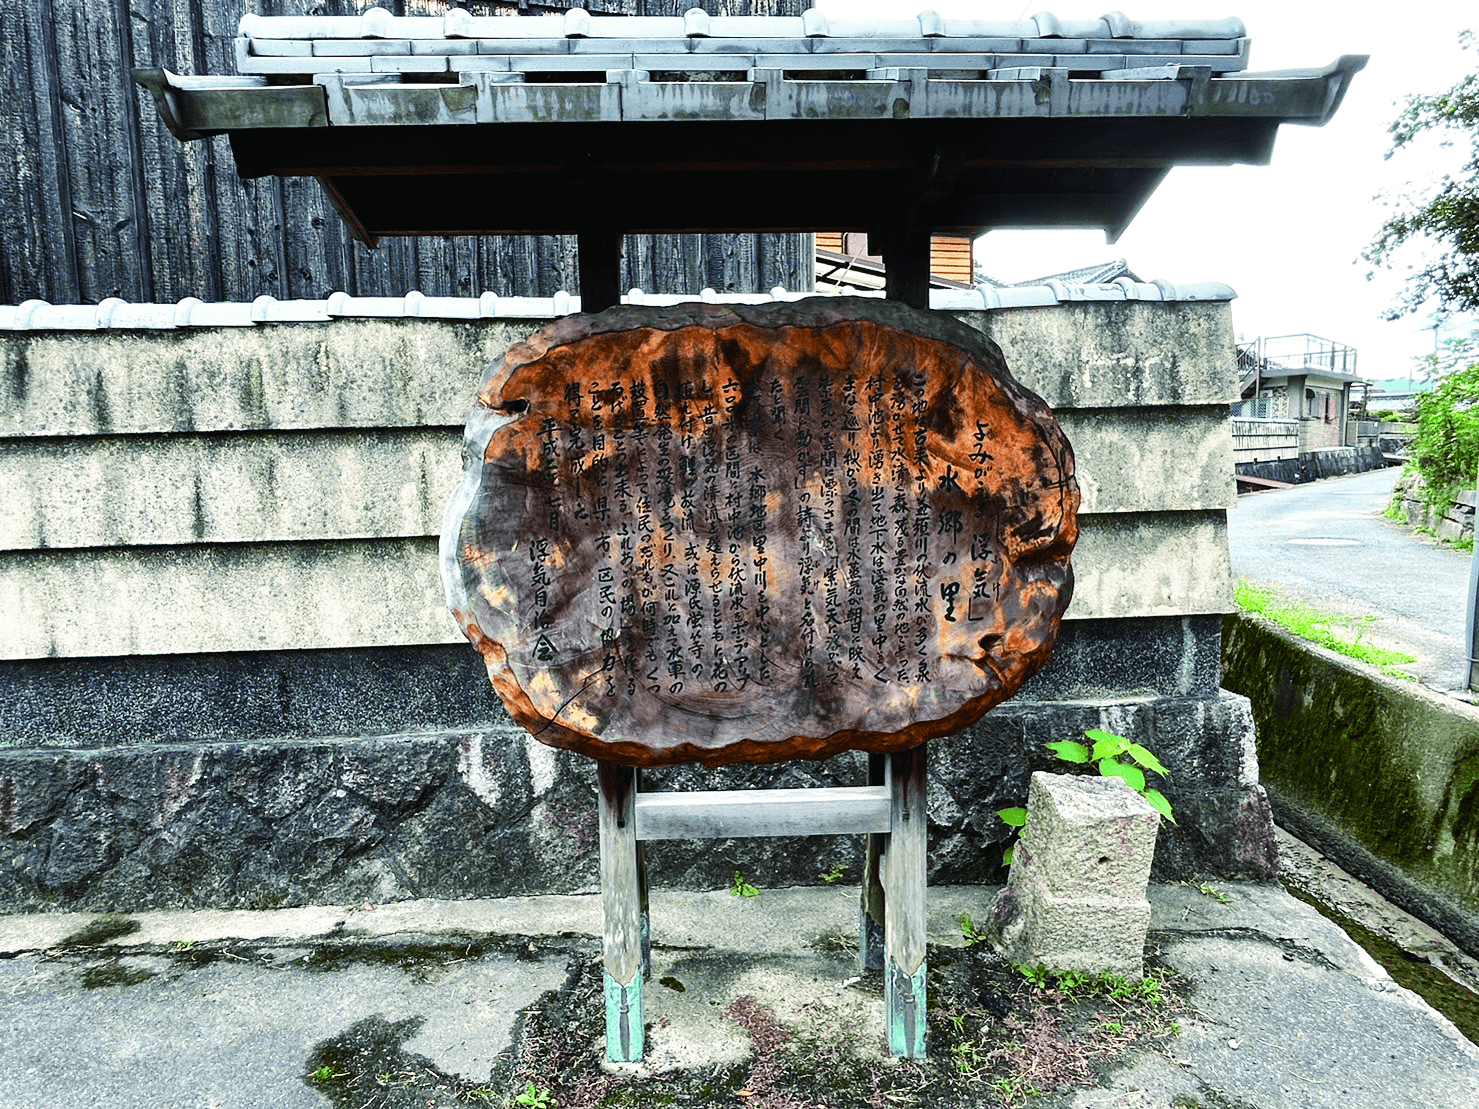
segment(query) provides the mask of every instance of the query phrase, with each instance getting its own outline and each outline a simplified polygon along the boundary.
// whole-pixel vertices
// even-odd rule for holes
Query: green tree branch
[[[1414,312],[1435,297],[1442,309],[1460,311],[1479,310],[1479,73],[1468,75],[1448,91],[1433,95],[1410,96],[1389,129],[1393,142],[1388,159],[1420,137],[1435,132],[1445,133],[1444,144],[1466,143],[1470,153],[1456,176],[1446,176],[1433,194],[1425,199],[1387,194],[1377,197],[1396,209],[1361,256],[1374,266],[1393,267],[1397,250],[1415,240],[1428,240],[1442,248],[1443,254],[1410,273],[1406,285],[1388,319]],[[1472,31],[1460,34],[1460,43],[1467,50],[1479,45]]]

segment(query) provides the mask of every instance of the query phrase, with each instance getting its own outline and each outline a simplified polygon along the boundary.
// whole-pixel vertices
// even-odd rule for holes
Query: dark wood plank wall
[[[545,295],[578,288],[573,237],[441,237],[385,241],[373,252],[353,240],[314,180],[239,179],[225,138],[180,143],[167,133],[146,93],[131,82],[131,67],[156,65],[186,74],[235,72],[233,44],[241,14],[356,14],[373,4],[368,0],[18,0],[0,5],[0,304],[39,298],[55,303],[95,303],[114,296],[133,302],[171,302],[191,295],[208,301],[322,297],[338,289],[358,296],[398,296],[415,289],[429,295]],[[622,284],[659,292],[756,291],[810,288],[812,251],[807,236],[628,236]],[[606,13],[672,15],[698,4],[714,14],[799,14],[807,0],[582,0],[585,8]],[[577,3],[474,0],[466,5],[475,15],[517,10],[546,14]],[[441,14],[446,0],[378,0],[396,14]],[[450,205],[519,202],[516,196],[493,199],[450,196],[425,199]]]

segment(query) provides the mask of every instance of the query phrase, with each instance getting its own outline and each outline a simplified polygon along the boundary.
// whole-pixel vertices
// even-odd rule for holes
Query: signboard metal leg
[[[643,899],[635,816],[636,774],[633,768],[602,761],[597,764],[599,801],[600,867],[603,919],[604,985],[607,1059],[613,1062],[639,1062],[644,1056],[643,1011]]]
[[[885,1017],[890,1054],[905,1058],[925,1058],[926,992],[926,862],[927,856],[926,747],[922,746],[889,756],[887,775],[892,807],[892,829],[883,858],[882,875],[886,908],[884,951]]]

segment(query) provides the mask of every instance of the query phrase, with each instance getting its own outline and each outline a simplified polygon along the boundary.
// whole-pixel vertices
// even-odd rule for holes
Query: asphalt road
[[[1464,614],[1471,555],[1435,543],[1382,516],[1400,472],[1399,467],[1241,496],[1228,519],[1233,575],[1302,599],[1321,610],[1358,617],[1379,616],[1363,636],[1363,641],[1407,652],[1418,660],[1404,668],[1435,689],[1457,693],[1465,688]]]

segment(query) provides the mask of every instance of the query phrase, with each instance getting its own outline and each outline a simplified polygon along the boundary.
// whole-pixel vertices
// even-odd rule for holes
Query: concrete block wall
[[[543,319],[343,318],[212,327],[69,330],[54,326],[0,334],[0,790],[0,908],[255,905],[592,888],[596,885],[592,767],[534,742],[509,721],[443,606],[435,552],[442,508],[460,473],[460,429],[483,365]],[[1172,803],[1203,818],[1164,838],[1157,865],[1163,873],[1267,874],[1270,863],[1245,711],[1218,690],[1221,614],[1231,606],[1225,513],[1233,498],[1227,411],[1236,357],[1227,302],[1118,299],[960,313],[1001,345],[1015,374],[1054,406],[1075,447],[1084,497],[1075,591],[1058,653],[1025,692],[964,735],[932,744],[932,880],[994,880],[1007,834],[993,810],[1022,802],[1030,770],[1052,768],[1041,744],[1099,726],[1129,734],[1160,752],[1173,770]],[[704,887],[726,884],[737,868],[766,885],[808,882],[837,863],[857,870],[859,844],[824,837],[781,845],[759,841],[653,845],[655,881]],[[851,784],[862,779],[860,756],[825,763],[652,774],[672,786]]]
[[[1250,699],[1273,807],[1283,825],[1389,899],[1437,927],[1472,954],[1479,955],[1479,741],[1479,708],[1310,644],[1257,617],[1239,613],[1227,617],[1227,683]]]

